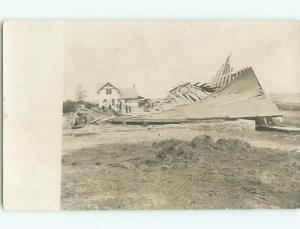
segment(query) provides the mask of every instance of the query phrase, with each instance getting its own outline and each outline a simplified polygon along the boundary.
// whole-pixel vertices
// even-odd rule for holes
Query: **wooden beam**
[[[97,118],[89,122],[89,124],[100,123],[108,121],[114,118],[116,116],[109,116],[111,117],[103,118],[104,117]]]

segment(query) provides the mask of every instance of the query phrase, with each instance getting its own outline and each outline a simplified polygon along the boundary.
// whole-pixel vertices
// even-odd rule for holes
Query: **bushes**
[[[77,102],[72,100],[67,100],[63,102],[63,111],[64,115],[66,113],[75,112],[76,110],[76,108]],[[80,104],[84,104],[86,108],[90,109],[94,107],[97,107],[97,104],[95,103],[90,102],[86,101],[81,101]]]
[[[68,101],[64,101],[63,104],[63,111],[64,115],[66,113],[75,112],[76,108],[76,102],[71,100],[66,100]]]

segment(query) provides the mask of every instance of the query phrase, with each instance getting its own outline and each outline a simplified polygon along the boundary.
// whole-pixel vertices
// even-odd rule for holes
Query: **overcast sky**
[[[64,89],[65,99],[73,99],[76,86],[81,83],[88,93],[88,100],[95,100],[97,87],[100,83],[111,82],[117,87],[129,87],[135,84],[141,96],[150,97],[164,97],[167,91],[180,83],[187,82],[208,82],[215,74],[227,56],[231,52],[231,65],[237,70],[247,66],[252,66],[261,84],[267,93],[278,92],[300,92],[300,24],[296,22],[239,22],[169,21],[93,21],[76,22],[66,22],[65,29],[65,55],[64,78]]]

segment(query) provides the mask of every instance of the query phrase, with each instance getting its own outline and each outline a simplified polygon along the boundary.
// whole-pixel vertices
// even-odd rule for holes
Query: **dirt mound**
[[[242,140],[229,138],[230,139],[218,139],[216,142],[216,146],[218,150],[229,151],[237,151],[242,153],[244,151],[249,151],[253,148],[252,147],[249,143]]]
[[[205,144],[212,144],[214,143],[212,138],[209,136],[205,135],[202,135],[194,137],[191,141],[192,146],[196,147],[197,148],[203,146]]]
[[[174,139],[166,140],[162,141],[158,143],[154,143],[154,147],[157,147],[158,152],[155,157],[157,162],[166,161],[174,162],[185,161],[197,161],[202,154],[209,153],[220,153],[237,152],[241,153],[250,151],[253,147],[248,143],[238,139],[219,139],[215,142],[210,136],[200,135],[195,137],[190,141],[183,141]]]
[[[156,155],[156,159],[160,161],[165,160],[167,159],[171,161],[175,161],[182,160],[182,159],[187,160],[192,159],[190,160],[195,160],[197,159],[196,156],[197,153],[193,147],[192,148],[189,142],[181,142],[183,143],[176,144],[176,145],[165,148],[161,148],[163,149]]]
[[[184,142],[183,140],[179,140],[172,138],[173,139],[164,140],[157,143],[155,143],[157,142],[153,143],[153,146],[161,147],[162,149],[166,149],[170,150],[174,149],[175,146]]]

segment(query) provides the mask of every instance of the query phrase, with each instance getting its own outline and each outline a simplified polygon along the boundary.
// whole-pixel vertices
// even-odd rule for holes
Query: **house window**
[[[112,99],[112,105],[115,105],[115,99]]]
[[[106,103],[107,101],[107,99],[105,99],[104,98],[103,103]]]
[[[107,95],[112,94],[112,89],[106,89],[106,93]]]

